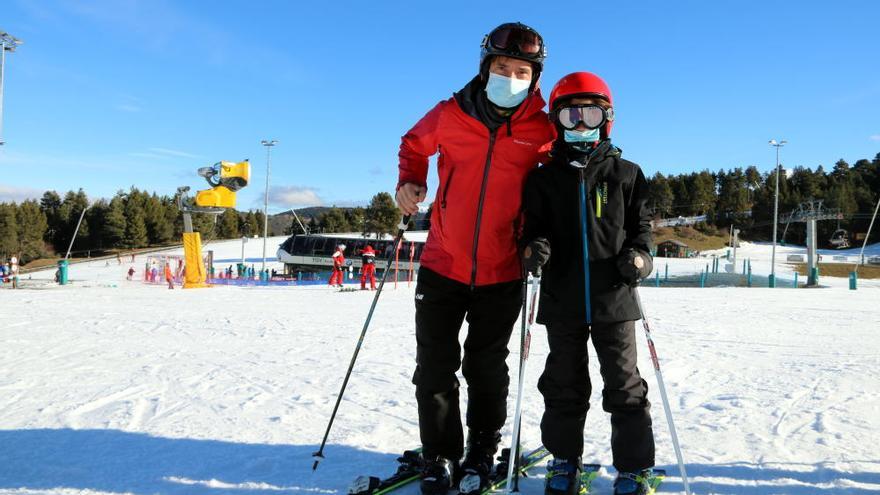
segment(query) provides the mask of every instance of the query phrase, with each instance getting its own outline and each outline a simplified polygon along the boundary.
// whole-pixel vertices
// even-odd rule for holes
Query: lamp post
[[[775,257],[777,238],[778,210],[779,192],[779,149],[787,143],[786,139],[778,142],[774,139],[769,141],[770,145],[776,148],[775,185],[774,213],[773,222],[773,241],[771,259],[771,274],[769,278],[769,287],[773,289],[776,285],[775,272]]]
[[[8,33],[4,31],[0,30],[0,145],[4,144],[2,131],[3,105],[3,93],[5,70],[5,57],[7,51],[14,52],[17,46],[21,45],[23,42]]]
[[[261,271],[265,271],[266,267],[266,246],[268,231],[268,209],[269,187],[270,165],[270,152],[272,147],[276,145],[278,141],[273,139],[274,140],[262,140],[261,144],[266,147],[267,152],[266,175],[265,201],[264,206],[264,221],[263,244],[263,249],[262,266]]]

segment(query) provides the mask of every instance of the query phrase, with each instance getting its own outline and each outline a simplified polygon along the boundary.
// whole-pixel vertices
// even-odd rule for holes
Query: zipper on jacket
[[[488,150],[482,180],[475,227],[472,254],[472,266],[470,286],[472,292],[475,287],[477,268],[477,257],[478,245],[483,209],[484,200],[487,187],[488,177],[491,161],[492,154],[498,129],[490,130]]]
[[[450,172],[446,182],[441,200],[441,208],[446,208],[446,202],[448,192],[451,185],[454,174],[454,167]]]

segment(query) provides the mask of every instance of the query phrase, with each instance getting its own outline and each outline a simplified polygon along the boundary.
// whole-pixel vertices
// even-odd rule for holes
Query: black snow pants
[[[464,437],[459,408],[459,382],[455,374],[460,366],[467,383],[468,399],[465,424],[471,429],[481,431],[499,431],[506,421],[506,403],[509,381],[506,359],[509,353],[507,346],[521,306],[522,281],[515,281],[474,288],[442,276],[425,268],[420,268],[415,296],[416,316],[417,364],[412,381],[416,387],[421,441],[425,456],[441,456],[457,461],[463,456]],[[459,332],[465,319],[468,323],[463,359],[459,342]]]
[[[619,471],[635,471],[654,466],[655,449],[646,383],[638,372],[634,321],[612,323],[595,324],[590,327],[581,323],[547,323],[547,328],[550,352],[538,386],[544,398],[545,410],[541,424],[543,443],[554,456],[567,459],[578,458],[583,454],[583,434],[591,390],[588,368],[587,340],[592,336],[604,384],[602,405],[604,410],[611,414],[611,443],[614,467]]]

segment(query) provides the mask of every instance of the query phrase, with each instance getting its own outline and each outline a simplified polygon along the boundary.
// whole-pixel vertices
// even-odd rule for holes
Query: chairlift
[[[848,232],[844,229],[837,228],[832,235],[829,241],[831,246],[837,249],[845,249],[851,246],[848,234]]]

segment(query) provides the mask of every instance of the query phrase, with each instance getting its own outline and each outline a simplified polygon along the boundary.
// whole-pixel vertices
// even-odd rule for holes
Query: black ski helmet
[[[543,63],[547,54],[543,39],[537,31],[530,27],[519,22],[501,24],[484,37],[481,44],[480,63],[480,74],[483,80],[487,79],[488,68],[491,57],[497,55],[515,58],[530,62],[534,67],[533,83],[538,80],[543,68]]]

